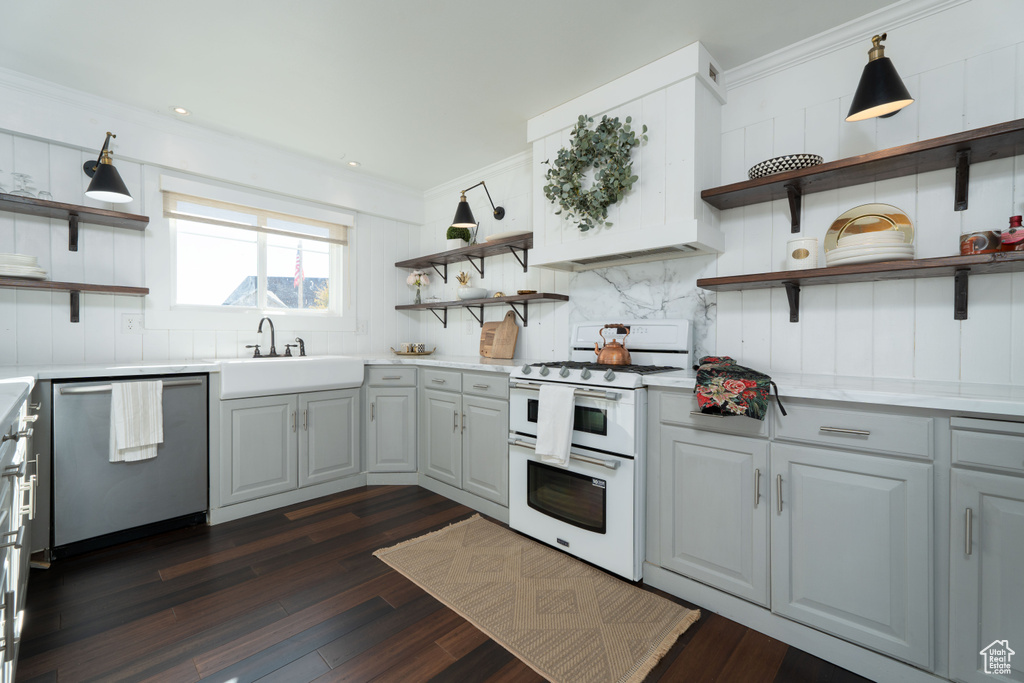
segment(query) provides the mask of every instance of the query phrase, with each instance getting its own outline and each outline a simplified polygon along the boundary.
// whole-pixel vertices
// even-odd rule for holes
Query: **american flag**
[[[304,278],[304,275],[302,259],[302,248],[300,244],[297,250],[295,265],[295,275],[293,283],[293,286],[300,287],[301,283]]]

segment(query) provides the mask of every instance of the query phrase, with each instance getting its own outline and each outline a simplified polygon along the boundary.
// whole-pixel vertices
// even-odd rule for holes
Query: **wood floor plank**
[[[417,486],[375,486],[356,489],[220,525],[183,529],[55,562],[48,571],[32,570],[17,683],[96,681],[193,683],[197,680],[275,683],[304,683],[311,680],[450,681],[461,683],[538,683],[543,678],[452,611],[372,555],[374,551],[440,528],[475,514],[473,510]],[[707,681],[795,683],[869,683],[863,678],[713,614],[707,613],[676,641],[646,682]],[[684,600],[636,584],[690,608]]]
[[[313,680],[323,674],[331,670],[317,652],[313,651],[306,655],[257,680],[257,683],[295,683]]]
[[[758,632],[747,629],[722,671],[721,679],[737,683],[772,683],[785,656],[788,645]]]

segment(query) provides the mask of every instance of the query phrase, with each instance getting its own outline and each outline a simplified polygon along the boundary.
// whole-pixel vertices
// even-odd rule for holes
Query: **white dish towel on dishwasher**
[[[539,396],[536,452],[542,461],[564,467],[568,465],[574,419],[574,387],[555,384],[543,384],[540,389]]]
[[[112,383],[111,399],[110,449],[109,462],[130,462],[156,458],[158,444],[163,442],[162,381],[156,381],[144,381]]]

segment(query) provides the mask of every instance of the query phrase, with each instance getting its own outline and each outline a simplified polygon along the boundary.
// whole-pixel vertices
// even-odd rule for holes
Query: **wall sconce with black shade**
[[[105,141],[98,158],[95,162],[91,161],[85,163],[83,169],[86,175],[92,178],[88,188],[84,194],[88,197],[100,201],[115,203],[128,203],[133,199],[111,160],[112,153],[108,148],[110,138],[117,138],[113,133],[107,132]]]
[[[493,209],[493,214],[496,220],[502,220],[505,215],[505,211],[503,207],[495,206],[486,187],[485,182],[482,181],[462,191],[460,200],[453,220],[451,224],[453,227],[472,228],[476,228],[478,224],[474,217],[465,195],[465,193],[478,186],[483,186]]]
[[[889,58],[884,56],[884,48],[881,44],[888,36],[884,33],[872,37],[872,47],[869,51],[869,62],[865,65],[846,120],[851,123],[876,117],[885,118],[893,116],[900,110],[914,101],[906,88]]]

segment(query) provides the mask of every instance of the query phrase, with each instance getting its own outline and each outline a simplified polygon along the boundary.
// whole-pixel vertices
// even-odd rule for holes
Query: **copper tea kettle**
[[[595,343],[595,352],[598,356],[597,363],[608,365],[627,365],[631,364],[631,360],[629,352],[622,343],[615,339],[609,341],[605,340],[603,333],[604,329],[615,329],[617,333],[625,332],[623,342],[630,332],[630,328],[622,324],[607,324],[599,332],[601,337],[605,342],[603,348],[599,348],[598,343]]]

